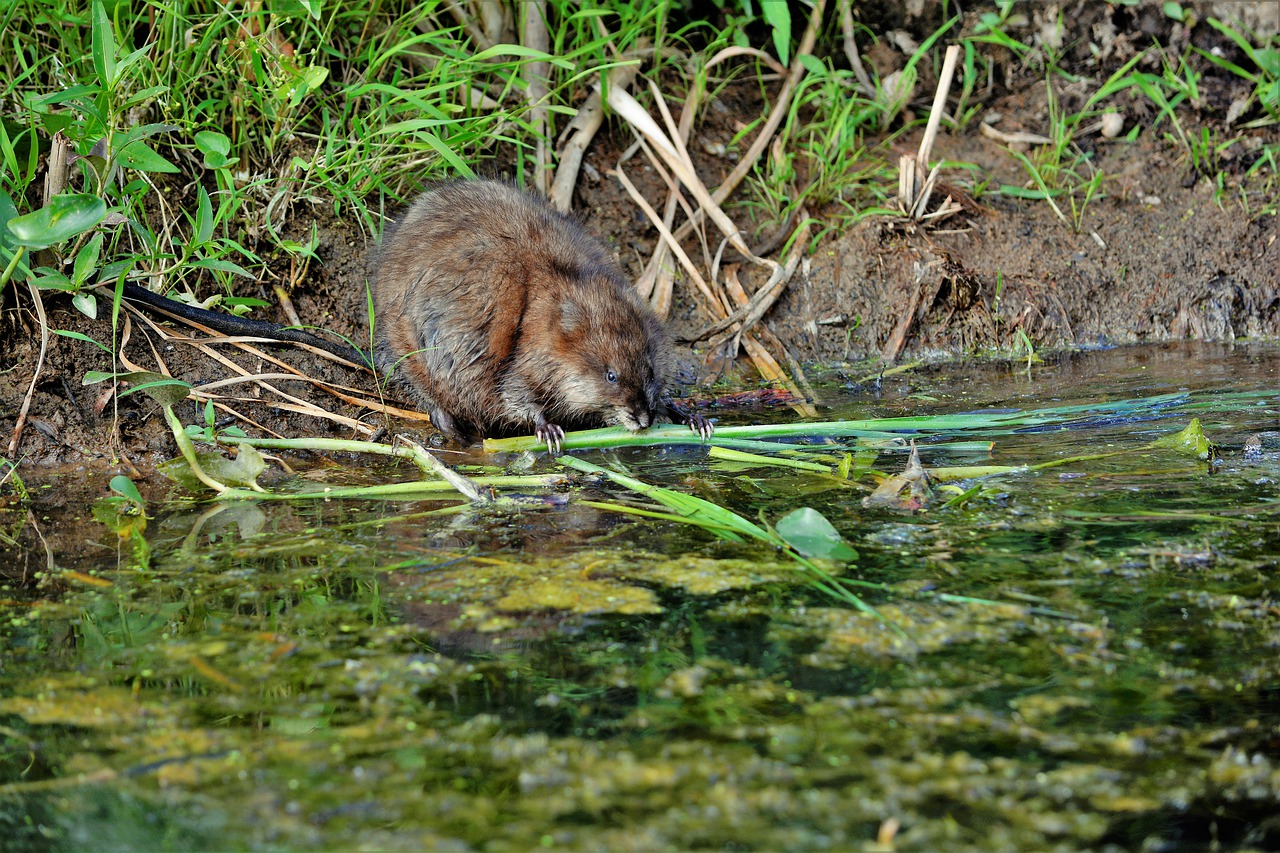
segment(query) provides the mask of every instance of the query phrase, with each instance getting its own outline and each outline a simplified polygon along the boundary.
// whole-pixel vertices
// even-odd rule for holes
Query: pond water
[[[668,512],[633,491],[598,479],[490,507],[440,512],[458,501],[195,502],[182,496],[148,504],[145,534],[120,535],[45,491],[0,513],[6,537],[32,513],[92,543],[41,578],[4,585],[0,684],[0,846],[7,850],[138,849],[557,849],[1116,850],[1280,849],[1280,425],[1279,350],[1265,346],[1177,346],[1086,352],[1025,364],[922,368],[863,385],[838,375],[823,387],[826,420],[1100,404],[1098,409],[1043,423],[920,437],[924,467],[1067,463],[933,485],[917,503],[866,501],[877,481],[712,458],[692,445],[572,452],[576,457],[712,502],[765,529],[801,506],[821,512],[858,556],[814,563],[879,612],[868,614],[767,541],[728,541],[675,521],[614,511],[607,502]],[[413,477],[409,469],[339,458],[344,467],[295,462],[302,478],[336,484]],[[1182,430],[1196,416],[1219,452],[1216,462],[1151,442]],[[553,460],[473,455],[458,465],[560,470]],[[717,412],[722,425],[795,420],[787,408]],[[900,447],[873,458],[878,472],[901,472],[908,454]],[[853,437],[819,449],[837,465]],[[1156,396],[1159,403],[1101,406]]]

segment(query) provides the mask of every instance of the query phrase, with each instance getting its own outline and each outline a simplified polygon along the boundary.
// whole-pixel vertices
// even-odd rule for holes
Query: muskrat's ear
[[[583,323],[586,318],[586,314],[583,308],[577,303],[571,300],[566,300],[562,303],[561,310],[561,325],[565,333],[573,333],[579,325]]]

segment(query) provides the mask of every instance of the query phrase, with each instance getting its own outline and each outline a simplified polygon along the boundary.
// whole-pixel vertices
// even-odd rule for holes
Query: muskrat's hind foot
[[[429,411],[431,422],[434,427],[450,439],[456,442],[464,444],[468,442],[469,436],[458,425],[455,419],[447,412],[438,406],[431,406]]]

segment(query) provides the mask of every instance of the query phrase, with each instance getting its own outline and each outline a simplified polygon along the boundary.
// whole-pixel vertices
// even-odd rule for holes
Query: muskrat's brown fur
[[[385,240],[372,289],[379,366],[408,384],[441,430],[457,440],[497,430],[530,427],[557,452],[564,426],[618,424],[640,431],[662,417],[685,423],[705,437],[712,431],[708,420],[678,410],[665,394],[671,347],[660,321],[642,300],[605,249],[575,221],[555,211],[543,199],[500,181],[476,180],[445,184],[419,197]]]

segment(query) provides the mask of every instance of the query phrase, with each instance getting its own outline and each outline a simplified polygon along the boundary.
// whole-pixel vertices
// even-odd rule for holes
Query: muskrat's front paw
[[[700,436],[703,441],[707,440],[712,436],[714,428],[712,422],[698,413],[688,413],[685,419],[689,427]]]
[[[565,436],[564,428],[552,423],[545,422],[537,425],[535,431],[536,436],[547,445],[548,449],[552,456],[556,456],[560,454]]]

